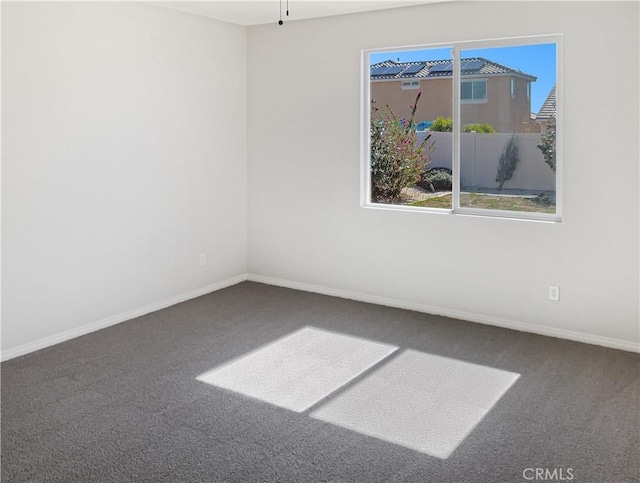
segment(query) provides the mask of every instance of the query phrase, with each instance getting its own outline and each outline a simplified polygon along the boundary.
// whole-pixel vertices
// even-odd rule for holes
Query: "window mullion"
[[[453,71],[453,83],[452,130],[452,139],[453,145],[452,149],[453,157],[453,174],[452,199],[454,212],[460,210],[460,134],[461,130],[459,125],[460,119],[460,50],[456,47],[452,47]]]

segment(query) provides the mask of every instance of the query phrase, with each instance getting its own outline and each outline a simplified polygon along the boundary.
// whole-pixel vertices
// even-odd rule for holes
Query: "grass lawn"
[[[491,195],[472,193],[461,193],[460,204],[463,207],[527,212],[550,213],[555,213],[555,203],[546,203],[539,198],[533,197],[495,195]],[[441,208],[446,208],[451,209],[452,205],[452,195],[449,193],[442,196],[429,198],[425,200],[411,203],[410,206]]]

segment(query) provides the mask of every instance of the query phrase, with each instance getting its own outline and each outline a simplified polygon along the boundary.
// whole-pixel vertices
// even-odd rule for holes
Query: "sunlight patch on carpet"
[[[198,380],[297,412],[303,412],[394,352],[398,347],[309,327],[306,327],[268,345],[197,377]]]
[[[311,412],[311,417],[370,436],[407,447],[443,459],[448,458],[457,447],[498,401],[518,378],[519,374],[411,350],[406,350],[383,365],[340,395]]]

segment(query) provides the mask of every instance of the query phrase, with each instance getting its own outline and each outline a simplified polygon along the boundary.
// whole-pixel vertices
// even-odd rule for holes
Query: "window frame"
[[[361,208],[422,213],[474,216],[541,222],[562,222],[563,158],[563,34],[545,34],[514,37],[446,42],[365,49],[361,50],[361,175],[360,190]],[[556,45],[556,213],[524,212],[463,207],[460,206],[460,161],[461,107],[464,103],[460,98],[461,75],[460,64],[460,52],[464,50],[486,48],[520,46],[552,43]],[[436,208],[376,203],[371,202],[370,127],[370,113],[371,91],[369,54],[389,52],[436,49],[450,48],[454,67],[452,83],[452,118],[454,122],[452,141],[452,169],[453,173],[452,208]]]
[[[464,104],[479,104],[488,102],[488,91],[487,93],[488,79],[486,78],[473,78],[469,79],[468,76],[465,81],[461,81],[461,84],[471,84],[472,98],[464,98],[460,97],[460,102]],[[480,83],[480,82],[484,83],[484,97],[480,98],[473,97],[475,92],[474,85],[476,83]]]

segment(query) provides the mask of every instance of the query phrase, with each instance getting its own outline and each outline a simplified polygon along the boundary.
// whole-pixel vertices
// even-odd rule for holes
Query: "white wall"
[[[2,192],[3,276],[2,350],[13,350],[35,342],[215,284],[246,272],[246,28],[139,3],[87,2],[2,3]],[[199,254],[205,252],[209,263],[199,266]]]
[[[416,7],[250,28],[248,37],[249,175],[249,271],[256,275],[474,314],[489,320],[506,320],[561,331],[613,338],[633,346],[639,339],[639,232],[638,3],[454,2]],[[553,33],[564,33],[564,135],[564,221],[558,224],[438,214],[360,208],[361,49],[440,42]],[[560,285],[561,301],[548,301],[548,284]]]
[[[4,355],[83,328],[212,287],[249,271],[257,276],[441,308],[448,313],[477,314],[481,320],[507,320],[637,344],[639,339],[638,56],[638,3],[452,3],[255,27],[248,29],[140,3],[2,2],[2,351]],[[543,33],[565,33],[565,144],[564,221],[560,224],[365,209],[360,207],[360,49]],[[547,285],[561,285],[561,302],[547,301]],[[616,176],[601,176],[607,159]],[[206,267],[198,266],[202,251],[209,255]],[[614,78],[616,89],[602,89]],[[605,62],[606,68],[593,69],[593,63]],[[596,119],[601,135],[593,136]],[[247,220],[251,243],[247,248]]]

